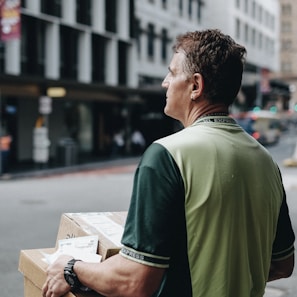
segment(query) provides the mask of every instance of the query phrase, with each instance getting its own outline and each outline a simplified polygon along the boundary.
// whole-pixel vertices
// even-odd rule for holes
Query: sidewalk
[[[21,178],[42,177],[63,174],[101,169],[113,167],[123,166],[130,165],[137,165],[141,157],[122,157],[124,158],[107,159],[103,159],[99,161],[88,162],[69,166],[65,166],[45,168],[40,169],[33,166],[26,168],[21,167],[11,170],[11,172],[0,175],[0,181],[3,180],[17,179]]]

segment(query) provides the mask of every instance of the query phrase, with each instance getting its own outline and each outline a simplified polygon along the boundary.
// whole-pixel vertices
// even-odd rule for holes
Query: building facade
[[[108,157],[111,150],[113,134],[123,132],[126,141],[125,151],[128,155],[130,151],[129,136],[136,127],[144,134],[147,144],[180,128],[176,122],[163,115],[165,92],[161,87],[161,82],[167,72],[172,53],[171,47],[176,35],[184,32],[206,28],[218,28],[246,46],[248,51],[247,62],[243,82],[243,89],[239,97],[240,104],[250,107],[263,100],[260,81],[264,79],[263,73],[278,71],[278,24],[279,6],[277,0],[230,0],[226,1],[212,0],[82,0],[22,0],[21,5],[22,33],[20,39],[2,42],[0,48],[1,128],[13,136],[11,158],[13,163],[34,161],[34,152],[38,128],[47,128],[48,138],[48,161],[58,165],[62,153],[61,146],[71,140],[76,144],[77,162],[85,156]]]
[[[297,5],[296,1],[292,0],[280,0],[280,28],[279,32],[280,48],[280,66],[279,70],[276,75],[276,77],[287,83],[290,87],[292,99],[290,103],[290,108],[295,111],[297,111]]]

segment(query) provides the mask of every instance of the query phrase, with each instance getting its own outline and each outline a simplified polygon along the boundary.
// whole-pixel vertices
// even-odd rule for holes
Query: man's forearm
[[[100,263],[92,263],[76,262],[74,270],[82,284],[107,297],[120,296],[126,297],[133,296],[133,297],[140,296],[146,297],[147,296],[152,296],[155,291],[159,288],[164,272],[164,270],[143,265],[124,258],[120,255],[116,255]]]

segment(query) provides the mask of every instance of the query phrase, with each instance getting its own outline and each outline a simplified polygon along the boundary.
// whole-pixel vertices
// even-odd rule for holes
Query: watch
[[[70,286],[72,290],[90,291],[91,289],[83,285],[82,285],[73,269],[74,265],[77,261],[82,261],[74,258],[70,260],[64,268],[64,277],[66,281]]]

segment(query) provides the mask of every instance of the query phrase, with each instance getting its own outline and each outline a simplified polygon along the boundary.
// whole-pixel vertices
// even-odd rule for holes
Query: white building
[[[167,70],[168,56],[162,56],[162,49],[164,46],[164,39],[168,39],[167,46],[169,53],[173,41],[177,34],[189,31],[210,28],[217,28],[228,34],[238,42],[247,48],[247,63],[243,79],[243,90],[245,93],[246,100],[251,101],[247,104],[251,106],[258,100],[262,100],[261,88],[259,84],[262,80],[262,88],[267,82],[269,74],[278,71],[279,67],[279,5],[278,0],[228,0],[224,1],[216,0],[199,1],[183,0],[164,1],[162,0],[136,0],[136,8],[135,13],[140,25],[139,33],[140,53],[138,74],[140,78],[140,82],[159,84],[164,74]],[[152,57],[147,54],[147,49],[151,35],[155,36],[154,41],[155,56]]]

